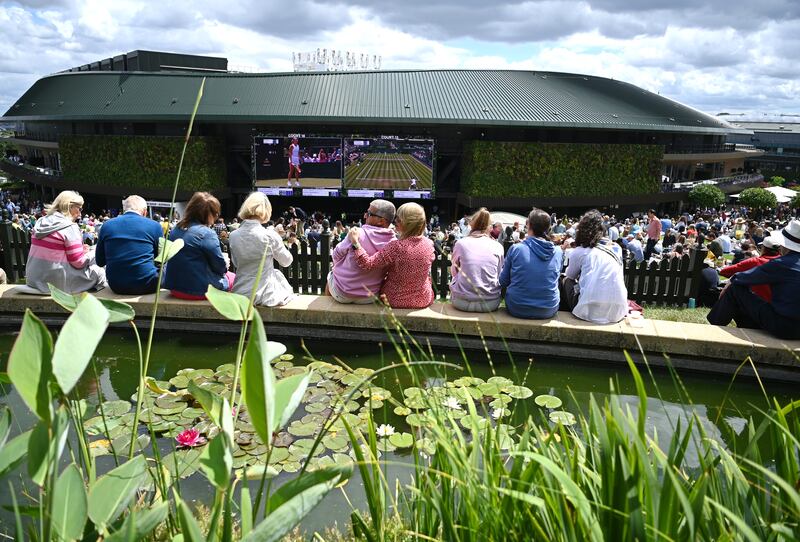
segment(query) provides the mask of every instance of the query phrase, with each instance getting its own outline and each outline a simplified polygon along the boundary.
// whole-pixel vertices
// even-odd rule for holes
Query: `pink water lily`
[[[201,436],[200,432],[194,429],[187,429],[180,433],[175,438],[179,445],[183,447],[196,447],[206,443],[206,439]]]

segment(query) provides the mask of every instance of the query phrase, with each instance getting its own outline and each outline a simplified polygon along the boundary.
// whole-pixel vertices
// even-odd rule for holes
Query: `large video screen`
[[[254,141],[253,155],[254,159],[254,174],[256,187],[276,187],[311,189],[340,189],[342,174],[342,139],[337,137],[307,137],[301,133],[287,136],[257,136]]]
[[[344,189],[389,189],[403,192],[420,193],[418,197],[429,196],[433,189],[434,141],[425,139],[404,139],[388,136],[365,138],[352,137],[344,140]]]

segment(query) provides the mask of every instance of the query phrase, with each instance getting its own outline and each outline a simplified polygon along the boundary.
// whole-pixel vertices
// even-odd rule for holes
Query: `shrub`
[[[66,136],[61,138],[59,146],[65,181],[89,184],[137,188],[170,189],[174,183],[184,138],[180,137],[145,136]],[[208,191],[224,188],[226,184],[226,170],[224,156],[224,146],[219,139],[205,137],[194,137],[188,143],[182,171],[181,190],[192,191]]]
[[[792,198],[789,203],[790,208],[796,209],[800,208],[800,193]]]
[[[717,207],[722,205],[725,201],[725,194],[716,185],[703,184],[693,187],[689,194],[689,200],[696,205],[700,207]]]
[[[738,199],[739,204],[755,210],[762,210],[777,207],[777,200],[776,195],[763,188],[750,188],[741,192],[741,193]]]
[[[471,196],[517,197],[617,196],[656,193],[660,187],[659,171],[664,149],[656,145],[600,144],[566,144],[511,142],[473,141],[465,144],[462,191]]]
[[[784,177],[780,176],[772,176],[770,179],[769,184],[772,186],[782,186],[786,183],[786,179]]]

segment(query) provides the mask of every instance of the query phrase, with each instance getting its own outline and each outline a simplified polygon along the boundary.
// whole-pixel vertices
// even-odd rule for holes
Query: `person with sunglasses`
[[[46,209],[46,214],[35,222],[31,237],[31,245],[26,266],[26,285],[43,293],[50,293],[48,282],[63,291],[73,293],[102,289],[106,286],[105,271],[96,265],[88,246],[84,245],[81,231],[75,221],[80,219],[84,202],[83,197],[75,191],[62,191]]]
[[[425,236],[426,219],[424,210],[418,203],[405,203],[397,211],[395,223],[399,239],[385,246],[375,254],[369,255],[360,242],[358,229],[353,228],[348,235],[349,244],[355,253],[358,266],[365,271],[379,271],[386,274],[380,292],[382,298],[393,308],[427,308],[434,300],[430,274],[432,263],[435,257],[433,242]]]
[[[383,270],[379,269],[364,271],[358,265],[355,252],[351,249],[351,243],[344,240],[337,244],[332,254],[334,268],[328,275],[326,293],[341,303],[366,304],[372,302],[373,296],[378,295],[383,285],[385,274]],[[390,227],[395,218],[395,205],[388,201],[377,199],[371,202],[364,216],[364,225],[358,229],[358,244],[364,248],[366,254],[373,255],[390,243],[396,240],[394,232]]]

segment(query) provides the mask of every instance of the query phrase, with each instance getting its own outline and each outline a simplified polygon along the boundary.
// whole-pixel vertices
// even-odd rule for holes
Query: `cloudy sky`
[[[37,79],[43,75],[136,49],[160,50],[226,56],[232,66],[249,71],[291,71],[292,52],[326,47],[382,55],[384,69],[431,68],[504,68],[578,72],[625,80],[713,114],[723,111],[773,115],[800,113],[800,61],[800,0],[588,0],[498,1],[471,0],[338,0],[312,1],[236,0],[225,2],[204,0],[147,2],[142,0],[1,0],[0,11],[0,115]]]

